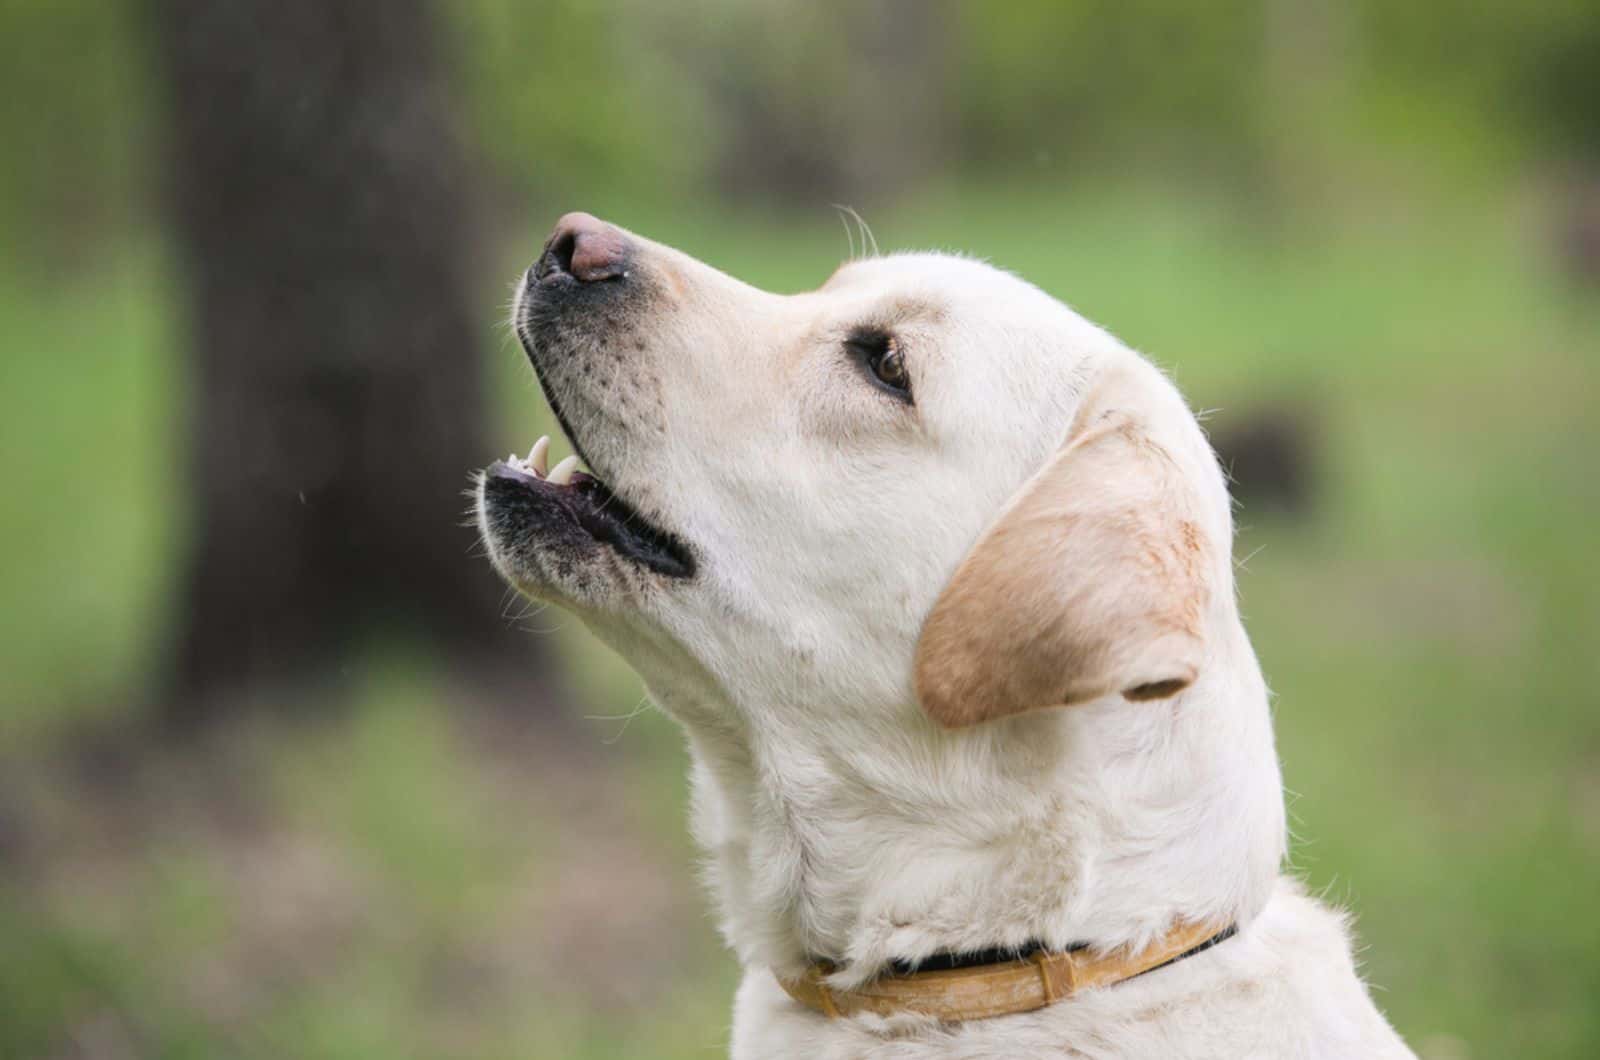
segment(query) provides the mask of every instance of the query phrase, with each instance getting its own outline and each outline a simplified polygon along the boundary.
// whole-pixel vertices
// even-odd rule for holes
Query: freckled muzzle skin
[[[648,265],[641,248],[631,247],[625,274],[598,282],[581,283],[568,275],[537,277],[537,265],[526,274],[514,309],[516,331],[561,425],[585,461],[603,476],[611,469],[596,466],[595,459],[605,459],[589,443],[594,435],[660,434],[665,430],[659,396],[659,381],[642,356],[647,346],[647,321],[662,308],[661,286]]]
[[[616,258],[613,270],[598,280],[584,281],[554,265],[551,246],[525,274],[513,307],[515,328],[554,412],[582,458],[604,477],[608,469],[595,466],[595,458],[605,459],[588,444],[594,435],[623,436],[636,432],[659,433],[664,429],[659,399],[659,381],[646,365],[647,322],[663,308],[660,279],[645,244],[608,225],[608,241]]]

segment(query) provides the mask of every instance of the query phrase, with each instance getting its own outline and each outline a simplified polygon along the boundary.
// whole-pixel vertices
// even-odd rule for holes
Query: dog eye
[[[848,340],[849,347],[860,356],[874,383],[907,401],[910,397],[910,380],[904,357],[897,340],[892,336],[880,333],[858,333]]]
[[[901,391],[907,390],[909,382],[903,355],[891,338],[883,352],[871,361],[871,366],[875,376],[886,385]]]

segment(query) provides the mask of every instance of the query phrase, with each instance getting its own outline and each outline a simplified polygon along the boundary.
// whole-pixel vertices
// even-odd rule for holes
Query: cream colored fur
[[[849,263],[818,291],[784,297],[752,289],[674,250],[630,236],[641,300],[623,320],[534,353],[587,454],[616,493],[694,548],[700,571],[687,582],[663,578],[604,553],[576,570],[512,548],[481,510],[491,558],[514,586],[572,609],[640,671],[660,708],[683,724],[692,758],[693,822],[725,937],[744,969],[731,1046],[735,1058],[1244,1057],[1409,1057],[1371,1001],[1353,965],[1346,923],[1281,875],[1286,825],[1265,686],[1235,604],[1229,499],[1212,453],[1176,388],[1150,363],[1037,288],[986,264],[947,255],[900,255]],[[867,981],[892,960],[1041,940],[1049,945],[1144,946],[1178,920],[1236,920],[1240,935],[1181,964],[1032,1013],[943,1028],[914,1019],[829,1021],[791,1002],[772,980],[822,956],[838,962],[838,985]],[[892,330],[911,368],[914,406],[870,386],[843,343],[861,324]]]

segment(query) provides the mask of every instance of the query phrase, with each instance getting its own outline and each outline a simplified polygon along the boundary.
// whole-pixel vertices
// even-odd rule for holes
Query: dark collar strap
[[[1042,942],[1032,941],[1019,948],[992,947],[981,950],[957,953],[943,952],[934,954],[918,962],[896,959],[890,965],[890,974],[904,976],[927,971],[943,971],[1022,960],[1032,960],[1036,953],[1045,952],[1047,948]],[[1149,970],[1154,971],[1199,953],[1237,934],[1237,925],[1233,924],[1196,946]],[[1064,952],[1078,952],[1088,948],[1088,944],[1079,942],[1067,947]]]

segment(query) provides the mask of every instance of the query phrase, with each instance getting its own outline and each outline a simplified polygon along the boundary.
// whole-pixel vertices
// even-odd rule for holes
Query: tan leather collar
[[[1213,945],[1234,933],[1234,927],[1211,924],[1178,924],[1152,946],[1132,954],[1097,954],[1087,949],[1062,952],[1039,951],[1028,958],[969,967],[882,976],[856,989],[837,991],[823,981],[833,970],[828,964],[813,964],[801,980],[778,980],[793,999],[834,1019],[867,1012],[883,1016],[918,1013],[951,1023],[1037,1010],[1072,996],[1081,990],[1117,984]]]

